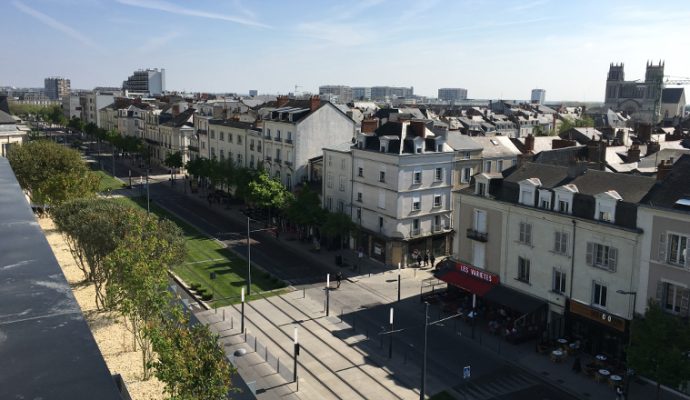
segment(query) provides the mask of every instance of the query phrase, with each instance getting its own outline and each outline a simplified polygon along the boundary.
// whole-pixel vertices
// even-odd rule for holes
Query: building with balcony
[[[642,239],[644,231],[638,224],[638,206],[656,182],[653,178],[589,170],[582,163],[565,167],[532,163],[526,163],[500,172],[481,173],[473,177],[473,185],[460,191],[455,200],[455,223],[459,233],[453,255],[461,263],[496,276],[504,288],[503,306],[511,308],[510,299],[528,298],[536,305],[543,304],[523,316],[526,323],[545,326],[551,338],[568,337],[581,340],[587,351],[607,354],[619,358],[627,341],[633,310],[630,297],[616,292],[637,292],[640,284],[639,260],[642,253]]]
[[[160,96],[165,90],[165,69],[156,69],[137,70],[123,82],[122,89],[124,91],[129,95],[135,95],[147,97],[154,96]]]
[[[70,80],[60,77],[50,77],[44,79],[44,93],[47,98],[51,100],[60,100],[70,95]]]

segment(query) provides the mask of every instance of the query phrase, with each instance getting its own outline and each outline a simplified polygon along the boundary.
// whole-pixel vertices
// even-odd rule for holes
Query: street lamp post
[[[424,333],[423,363],[422,370],[420,393],[420,400],[425,400],[426,373],[427,367],[427,348],[428,336],[429,314],[429,303],[425,301],[425,310]]]
[[[637,291],[625,291],[620,289],[615,292],[622,295],[633,295],[633,304],[630,319],[631,323],[630,327],[628,331],[628,343],[626,353],[626,362],[629,362],[628,353],[632,343],[632,321],[634,320],[636,304]],[[628,366],[626,373],[627,377],[625,384],[625,397],[627,400],[629,393],[630,381],[634,373],[634,370]]]
[[[398,273],[397,280],[398,284],[397,301],[400,302],[401,298],[401,264],[399,261],[398,266]]]
[[[298,339],[298,329],[296,326],[294,329],[294,351],[293,358],[294,362],[293,367],[293,380],[296,384],[296,391],[300,390],[299,389],[299,384],[297,370],[298,367],[297,358],[299,354],[299,348],[300,350]]]
[[[248,274],[247,287],[247,294],[249,295],[251,292],[251,257],[250,234],[250,217],[247,217],[247,256],[248,254],[247,261]]]
[[[149,182],[149,177],[148,170],[147,168],[146,175],[146,187],[147,205],[147,215],[151,214],[150,213],[150,201]]]
[[[128,173],[129,175],[129,189],[132,189],[132,177],[131,170],[130,168]]]
[[[245,290],[243,287],[241,290],[241,333],[244,333],[245,329]]]
[[[394,309],[392,306],[390,309],[389,323],[390,325],[390,331],[389,352],[389,359],[393,358],[392,357],[393,351],[393,332],[394,324],[393,326],[394,316]]]
[[[330,290],[330,274],[327,274],[326,279],[326,285],[325,289],[326,293],[326,316],[329,316],[329,310]]]

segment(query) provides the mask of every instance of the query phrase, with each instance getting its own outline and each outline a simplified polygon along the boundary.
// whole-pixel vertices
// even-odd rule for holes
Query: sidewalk
[[[270,234],[260,233],[256,237],[263,241],[291,248],[331,270],[331,285],[335,285],[334,273],[341,271],[344,277],[357,288],[337,291],[332,297],[330,303],[332,312],[336,315],[347,314],[363,307],[393,303],[397,298],[397,269],[389,267],[368,258],[362,259],[357,272],[350,268],[357,260],[356,252],[351,250],[337,251],[328,251],[324,249],[318,252],[312,251],[309,243],[292,240],[284,233],[277,238]],[[474,344],[491,352],[518,368],[528,371],[554,386],[561,387],[583,399],[615,399],[614,389],[605,383],[596,382],[582,373],[577,374],[572,371],[573,358],[569,357],[565,362],[557,364],[552,362],[547,355],[536,353],[534,341],[519,345],[510,344],[500,337],[486,334],[482,329],[476,329],[474,340],[470,337],[470,327],[460,320],[456,325],[463,336],[462,340],[472,340]],[[401,297],[405,299],[416,298],[427,282],[431,288],[437,281],[431,276],[431,271],[417,268],[404,268],[402,272],[402,286]],[[653,385],[633,381],[630,386],[630,400],[652,399],[656,397],[656,389]],[[246,223],[246,217],[241,211],[241,207],[214,204],[212,208],[226,216],[241,223]],[[420,314],[422,309],[417,301],[406,301],[395,307],[405,307],[397,311],[408,314]],[[187,196],[194,199],[202,207],[209,207],[204,193],[191,194],[187,188]],[[663,389],[661,398],[667,400],[688,398]],[[335,265],[335,256],[341,254],[347,266],[339,267]],[[183,181],[179,181],[172,187],[182,194],[185,190]],[[439,307],[430,314],[439,316],[443,315]],[[235,343],[232,348],[243,345]],[[583,356],[583,367],[587,361]],[[320,298],[314,300],[318,302],[324,300]],[[169,181],[161,184],[169,185]]]

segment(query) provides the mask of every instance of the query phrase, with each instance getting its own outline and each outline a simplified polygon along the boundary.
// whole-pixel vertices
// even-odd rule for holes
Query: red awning
[[[464,290],[482,297],[495,286],[488,281],[475,278],[468,274],[460,272],[456,270],[445,269],[439,271],[435,274],[436,278],[458,287]]]

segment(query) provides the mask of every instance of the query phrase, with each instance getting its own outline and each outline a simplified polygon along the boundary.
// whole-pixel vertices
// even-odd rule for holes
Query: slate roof
[[[684,88],[664,88],[662,91],[662,95],[661,102],[666,103],[675,104],[680,102],[682,97],[684,93]]]
[[[506,175],[505,182],[510,182],[517,183],[526,179],[537,178],[541,181],[543,187],[548,188],[554,188],[563,185],[569,180],[568,175],[568,168],[559,166],[533,163],[525,163],[511,172],[511,170],[505,171],[510,175]]]
[[[558,165],[565,166],[573,159],[578,160],[586,159],[588,151],[587,146],[571,146],[562,148],[548,150],[537,153],[532,160],[537,163]]]
[[[585,173],[577,177],[570,182],[577,186],[579,193],[584,194],[593,195],[614,189],[625,201],[631,203],[639,203],[652,188],[656,182],[656,178],[638,175],[620,174],[596,170],[588,169]]]
[[[682,155],[674,164],[672,169],[663,181],[659,182],[645,198],[643,202],[652,206],[680,210],[688,212],[688,207],[683,207],[676,204],[677,201],[683,199],[690,199],[690,155]]]
[[[118,390],[66,279],[32,212],[7,160],[0,157],[0,266],[0,337],[0,399],[88,399],[121,400]]]
[[[499,136],[487,137],[478,136],[470,138],[483,148],[483,156],[487,158],[498,157],[515,157],[521,154],[517,147],[512,143],[509,137],[505,136]]]
[[[212,119],[208,121],[210,125],[218,125],[232,127],[242,129],[250,129],[254,127],[253,123],[231,120],[216,119]]]
[[[169,121],[162,125],[169,126],[178,128],[183,126],[188,123],[189,120],[194,113],[195,109],[189,108],[179,113]]]
[[[447,133],[447,144],[456,151],[465,151],[478,150],[482,149],[482,146],[468,136],[456,131],[452,131]]]
[[[17,123],[15,119],[8,113],[4,111],[0,110],[0,124],[15,124]]]

